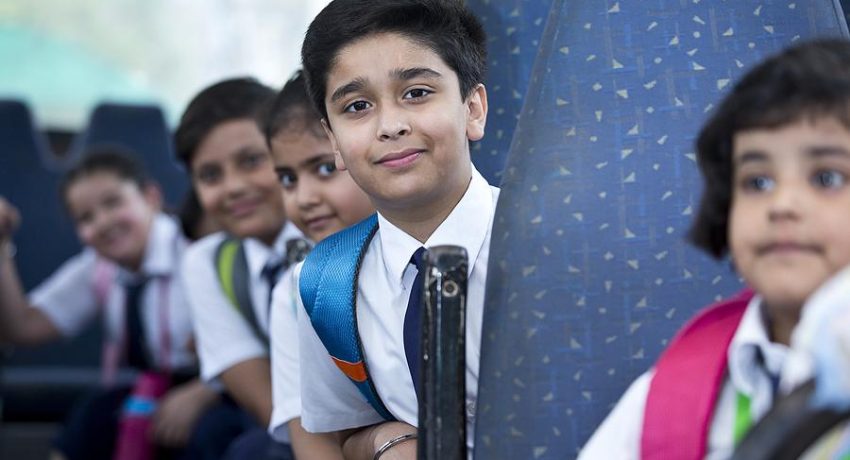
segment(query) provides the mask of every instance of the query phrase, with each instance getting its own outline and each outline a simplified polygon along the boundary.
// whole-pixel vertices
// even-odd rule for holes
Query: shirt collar
[[[257,239],[253,238],[246,238],[244,241],[244,246],[249,272],[252,276],[259,276],[266,264],[272,261],[280,261],[284,260],[286,253],[286,242],[294,238],[303,237],[300,231],[291,222],[287,221],[271,247]]]
[[[185,247],[186,242],[175,219],[163,213],[157,213],[153,219],[145,248],[145,254],[143,258],[141,269],[139,273],[132,273],[118,265],[118,274],[119,280],[128,283],[140,277],[167,277],[173,275],[179,264],[178,258],[180,250]]]
[[[755,296],[748,305],[743,317],[733,338],[728,351],[729,374],[734,387],[745,394],[750,395],[754,392],[759,373],[766,373],[777,378],[780,376],[788,351],[788,347],[782,344],[771,342],[767,328],[768,323],[763,311],[761,296]]]
[[[448,244],[462,246],[467,252],[469,265],[467,269],[471,272],[491,225],[494,212],[493,193],[485,178],[473,167],[471,181],[460,201],[424,244],[391,223],[378,212],[380,242],[382,250],[384,264],[389,278],[400,282],[414,252],[420,247],[430,247]]]

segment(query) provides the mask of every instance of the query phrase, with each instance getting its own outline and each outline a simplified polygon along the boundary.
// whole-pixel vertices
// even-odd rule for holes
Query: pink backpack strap
[[[98,257],[95,263],[92,280],[92,287],[98,307],[103,310],[106,307],[111,287],[116,275],[116,270],[114,266],[102,258]],[[102,348],[101,377],[101,383],[106,386],[110,386],[114,382],[119,364],[121,351],[120,337],[113,337],[107,332],[104,337]]]
[[[715,405],[727,367],[727,350],[753,294],[752,290],[746,289],[730,299],[706,308],[682,328],[658,360],[647,396],[641,441],[641,459],[702,460],[706,453],[708,433]]]

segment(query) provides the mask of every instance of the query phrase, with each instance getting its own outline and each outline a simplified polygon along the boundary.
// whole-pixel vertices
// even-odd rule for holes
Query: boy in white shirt
[[[303,75],[299,70],[285,85],[274,101],[264,123],[265,136],[269,144],[283,191],[287,217],[312,241],[317,242],[373,214],[374,210],[368,197],[354,182],[347,171],[336,170],[331,144],[321,125],[321,118],[315,110],[307,93]],[[274,291],[271,315],[271,348],[273,412],[269,431],[277,437],[290,433],[296,458],[342,459],[342,453],[337,443],[327,442],[326,438],[304,432],[300,422],[301,411],[297,316],[297,298],[299,294],[292,266],[283,276]]]
[[[268,147],[256,123],[276,93],[250,77],[219,82],[201,91],[189,104],[175,133],[177,156],[186,166],[204,212],[224,230],[207,236],[191,245],[184,260],[182,274],[192,309],[203,379],[220,381],[237,406],[252,416],[252,421],[234,415],[231,420],[242,420],[244,434],[231,446],[229,456],[235,458],[291,458],[288,445],[273,441],[266,432],[272,410],[268,333],[271,290],[287,264],[287,242],[299,238],[302,234],[286,220],[281,194]]]
[[[152,416],[151,436],[159,447],[185,447],[196,430],[196,422],[210,405],[218,400],[218,394],[194,378],[196,360],[190,344],[192,340],[191,314],[176,273],[187,243],[175,219],[161,212],[160,192],[148,179],[137,162],[127,153],[107,146],[88,151],[67,173],[62,186],[62,195],[80,238],[87,248],[66,262],[27,296],[23,293],[10,252],[0,250],[0,341],[20,345],[33,345],[75,335],[99,314],[103,317],[106,339],[102,364],[105,387],[75,406],[55,446],[59,459],[111,459],[115,448],[120,409],[132,388],[115,384],[113,377],[118,366],[129,366],[143,373],[154,373],[172,382],[171,388],[162,398]],[[18,213],[11,204],[0,198],[0,248],[7,248],[19,219]]]
[[[485,35],[476,18],[458,1],[426,1],[334,0],[312,21],[304,40],[302,59],[310,92],[332,144],[338,169],[346,170],[371,199],[378,215],[324,240],[311,253],[298,275],[303,309],[299,308],[303,426],[309,431],[328,433],[341,444],[347,459],[415,458],[417,414],[418,327],[407,327],[419,313],[408,309],[411,288],[419,270],[411,261],[423,247],[450,244],[465,247],[469,257],[466,371],[468,430],[471,439],[475,413],[483,302],[491,226],[498,193],[472,166],[468,144],[483,137],[487,111],[486,91],[482,83],[486,59]],[[327,332],[328,325],[311,317],[317,300],[328,294],[320,288],[314,291],[308,277],[330,267],[321,255],[325,249],[337,247],[361,251],[354,288],[356,329],[364,360],[351,363],[330,355],[325,340],[334,341],[333,333],[320,339],[317,332]],[[349,312],[352,306],[343,298],[321,305],[334,311]],[[353,247],[349,237],[364,230],[367,237],[363,248]]]

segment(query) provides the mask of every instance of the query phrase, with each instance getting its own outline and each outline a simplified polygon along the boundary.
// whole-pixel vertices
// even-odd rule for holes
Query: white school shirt
[[[286,271],[274,289],[272,299],[270,333],[273,409],[268,430],[276,440],[281,441],[288,439],[288,430],[287,423],[293,419],[301,416],[301,410],[298,330],[297,323],[297,299],[299,295],[295,278],[295,266]]]
[[[818,355],[819,363],[827,373],[819,377],[831,379],[832,390],[850,394],[850,265],[833,276],[817,289],[808,299],[802,311],[800,319],[791,336],[791,352],[782,379],[782,389],[787,392],[802,384],[814,375],[816,365],[814,356]]]
[[[74,336],[101,311],[108,340],[122,340],[125,333],[125,285],[138,276],[151,277],[142,292],[140,317],[145,329],[145,346],[154,367],[163,369],[165,362],[164,354],[168,354],[168,368],[183,369],[195,366],[196,360],[189,347],[193,333],[190,310],[177,275],[180,261],[187,244],[175,219],[164,214],[156,214],[151,226],[140,273],[132,273],[112,262],[97,256],[93,249],[87,248],[67,261],[55,272],[30,293],[29,300],[32,305],[43,312],[64,336]],[[166,323],[168,335],[163,334]]]
[[[785,345],[770,342],[761,307],[761,299],[757,296],[750,301],[728,349],[728,371],[719,396],[709,430],[706,459],[716,460],[729,458],[734,450],[734,428],[738,391],[751,399],[750,413],[753,425],[762,418],[772,405],[774,396],[771,376],[781,377],[789,351]],[[579,460],[614,459],[639,459],[644,410],[653,371],[649,370],[639,377],[630,387],[580,452]]]
[[[223,231],[207,236],[191,245],[186,252],[181,274],[192,310],[202,378],[208,381],[214,379],[224,371],[241,362],[255,358],[268,356],[267,346],[255,335],[254,331],[223,291],[218,276],[215,257],[218,245],[228,237]],[[261,274],[268,261],[285,257],[286,241],[303,236],[292,223],[287,222],[271,248],[253,237],[243,240],[249,274],[250,294],[255,316],[262,332],[268,336],[269,322],[267,299],[271,288]]]
[[[799,323],[791,338],[792,351],[782,383],[784,389],[794,388],[816,374],[817,388],[813,403],[822,401],[835,407],[848,404],[850,392],[850,265],[828,280],[808,299]],[[836,427],[827,435],[822,437],[800,457],[805,460],[822,459],[846,459],[850,453],[850,426],[845,422]]]
[[[457,205],[424,245],[378,214],[379,229],[369,245],[361,266],[357,292],[357,324],[371,378],[381,399],[396,419],[414,426],[418,424],[418,405],[404,350],[403,325],[410,290],[417,270],[408,262],[417,248],[448,244],[459,245],[466,249],[469,259],[469,274],[467,299],[466,360],[466,392],[469,444],[473,437],[480,353],[482,315],[491,230],[499,189],[491,186],[474,168],[470,185]],[[300,342],[302,425],[310,432],[328,432],[370,425],[383,421],[353,384],[336,366],[316,334],[299,297],[298,320]],[[296,278],[301,274],[299,265],[296,269]]]

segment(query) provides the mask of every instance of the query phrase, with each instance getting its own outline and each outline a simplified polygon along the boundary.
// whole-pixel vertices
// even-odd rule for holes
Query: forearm
[[[305,431],[300,422],[300,417],[292,420],[287,424],[289,431],[292,448],[295,454],[296,460],[319,458],[323,460],[343,460],[343,455],[341,445],[341,436],[337,433],[312,433]]]
[[[31,307],[24,291],[13,259],[0,244],[0,344],[31,345],[45,342],[58,337],[61,335],[53,324],[41,311]]]
[[[261,426],[268,426],[272,411],[272,395],[269,359],[267,357],[250,359],[239,363],[226,370],[220,375],[220,379],[229,393],[240,407],[252,414]]]
[[[372,460],[379,449],[389,441],[403,435],[416,433],[416,427],[400,422],[388,422],[353,431],[343,432],[343,452],[346,460]],[[379,459],[383,460],[416,460],[416,439],[411,439],[395,445],[384,453]]]

